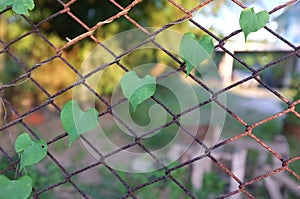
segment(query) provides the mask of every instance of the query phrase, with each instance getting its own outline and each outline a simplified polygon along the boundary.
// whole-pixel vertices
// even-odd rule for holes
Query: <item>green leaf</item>
[[[3,199],[25,199],[29,197],[32,191],[32,179],[28,176],[24,176],[20,178],[17,180],[11,180],[6,177],[7,176],[0,175],[0,198]]]
[[[20,170],[27,166],[33,165],[37,163],[43,159],[46,156],[48,147],[46,141],[41,139],[37,141],[33,141],[28,134],[29,133],[24,133],[20,135],[19,135],[15,142],[15,151],[20,154]]]
[[[211,55],[214,49],[214,47],[213,42],[211,37],[207,35],[203,36],[199,41],[197,41],[195,35],[191,33],[185,33],[182,38],[179,49],[179,53],[186,65],[187,77],[191,71],[196,67],[198,66]]]
[[[13,0],[1,0],[0,3],[0,11],[4,11],[3,10],[7,8],[5,7],[12,5],[13,4]]]
[[[12,7],[13,11],[19,14],[22,14],[29,15],[28,9],[29,10],[35,9],[33,8],[35,7],[34,0],[14,0],[14,3],[13,1]]]
[[[85,112],[82,111],[77,101],[73,100],[71,100],[65,104],[60,114],[60,117],[64,130],[68,133],[69,137],[69,148],[75,140],[82,134],[92,130],[96,128],[98,124],[98,112],[95,108],[91,108],[89,109]]]
[[[125,74],[122,78],[120,82],[123,94],[129,101],[132,106],[134,111],[136,110],[137,106],[143,102],[148,99],[155,93],[156,89],[156,77],[148,75],[147,75],[143,78],[139,78],[135,72],[134,71],[130,71]]]
[[[255,32],[262,28],[268,23],[270,16],[268,12],[264,10],[256,14],[254,11],[254,8],[246,8],[241,12],[239,22],[241,28],[244,33],[246,42],[247,37],[251,32]]]
[[[28,9],[29,10],[33,10],[35,6],[34,1],[35,0],[1,0],[0,3],[0,11],[3,11],[8,6],[12,5],[12,10],[18,14],[22,14],[29,15]]]

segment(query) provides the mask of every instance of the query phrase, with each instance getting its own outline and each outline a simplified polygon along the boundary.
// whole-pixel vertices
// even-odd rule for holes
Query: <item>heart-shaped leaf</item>
[[[12,5],[12,8],[14,12],[18,14],[22,14],[29,15],[29,14],[28,10],[31,10],[35,7],[34,0],[1,0],[0,3],[0,11],[2,11],[8,6]]]
[[[22,14],[29,15],[29,14],[28,10],[32,10],[35,6],[34,1],[32,0],[14,0],[13,6],[12,7],[13,11],[19,14]]]
[[[125,74],[122,78],[120,82],[123,94],[129,101],[132,106],[134,111],[136,110],[137,106],[143,102],[148,99],[155,93],[156,89],[156,77],[148,75],[147,75],[143,78],[139,78],[135,72],[134,71],[130,71]]]
[[[240,15],[239,23],[242,30],[245,36],[245,42],[247,38],[247,37],[251,32],[255,32],[262,28],[268,23],[270,16],[268,12],[266,11],[262,11],[256,14],[254,11],[254,8],[244,8]]]
[[[13,0],[1,0],[0,3],[0,11],[2,11],[8,6],[9,6],[13,4]]]
[[[211,55],[214,49],[214,47],[213,42],[211,37],[207,35],[203,36],[199,41],[197,41],[195,35],[191,33],[185,33],[182,38],[179,49],[179,53],[186,65],[187,77],[191,71],[196,67],[198,66]]]
[[[3,199],[25,199],[29,197],[32,191],[32,179],[28,176],[24,176],[20,178],[17,180],[11,180],[6,177],[7,176],[0,175],[0,198]]]
[[[15,151],[20,154],[20,170],[27,166],[29,166],[37,163],[43,159],[46,156],[48,147],[46,141],[41,139],[37,141],[32,141],[28,133],[24,133],[20,135],[19,135],[15,142]]]
[[[91,108],[84,112],[81,109],[77,101],[73,100],[71,100],[65,104],[60,114],[60,117],[64,130],[68,133],[69,137],[69,146],[68,144],[69,148],[75,140],[82,134],[92,130],[96,128],[98,124],[98,112],[95,108]]]

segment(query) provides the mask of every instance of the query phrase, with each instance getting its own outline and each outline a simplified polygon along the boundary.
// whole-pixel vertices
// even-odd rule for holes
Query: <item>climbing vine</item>
[[[28,133],[24,132],[18,136],[15,142],[15,150],[19,157],[19,164],[16,170],[16,179],[12,180],[3,175],[0,175],[0,191],[1,199],[26,199],[32,194],[32,178],[27,174],[26,167],[37,164],[44,159],[47,154],[48,146],[45,140],[41,139],[37,140],[32,139]],[[69,139],[68,148],[83,134],[94,130],[98,125],[98,111],[94,108],[83,111],[77,101],[71,100],[65,104],[60,113],[60,119],[64,130],[67,132]],[[194,68],[198,67],[201,63],[210,57],[213,52],[214,48],[212,36],[206,35],[199,39],[193,33],[187,33],[182,36],[179,47],[179,54],[185,64],[186,70],[186,77],[190,74]],[[129,71],[124,75],[120,81],[121,88],[124,96],[130,103],[134,111],[142,103],[155,94],[157,81],[156,77],[149,75],[139,78],[135,71]],[[254,13],[254,8],[245,8],[241,13],[239,23],[245,37],[245,42],[250,33],[255,32],[264,27],[268,22],[270,17],[268,11],[262,11],[258,13]],[[29,15],[28,11],[34,9],[35,4],[33,0],[2,0],[0,3],[0,11],[2,11],[10,6],[15,13]],[[21,174],[24,176],[17,178]]]

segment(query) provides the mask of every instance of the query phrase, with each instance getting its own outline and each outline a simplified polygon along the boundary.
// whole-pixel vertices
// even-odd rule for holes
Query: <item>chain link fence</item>
[[[271,198],[292,197],[299,198],[299,153],[291,152],[284,137],[277,134],[270,139],[263,136],[275,130],[269,124],[290,114],[299,121],[300,114],[297,110],[300,99],[285,97],[290,96],[269,85],[261,76],[278,64],[284,63],[281,67],[285,67],[286,61],[292,58],[299,61],[300,48],[266,25],[263,30],[285,46],[284,53],[265,64],[254,69],[248,62],[247,57],[237,53],[245,51],[239,45],[234,51],[225,44],[243,31],[236,30],[222,37],[218,36],[213,30],[204,26],[201,19],[197,20],[195,14],[218,1],[208,0],[194,3],[193,7],[188,7],[181,1],[155,1],[147,2],[140,0],[121,2],[112,0],[100,2],[115,13],[111,16],[98,17],[103,19],[93,22],[82,20],[77,11],[79,1],[74,0],[66,1],[57,0],[45,5],[37,3],[35,10],[44,9],[43,20],[34,12],[29,16],[22,15],[17,16],[8,8],[0,13],[0,40],[1,46],[0,51],[1,69],[8,64],[10,68],[17,70],[11,78],[0,86],[1,100],[1,114],[3,119],[0,126],[1,138],[0,142],[1,162],[0,174],[7,175],[16,170],[19,160],[12,151],[13,143],[18,133],[27,131],[36,139],[45,139],[49,147],[46,159],[34,169],[28,169],[28,173],[35,173],[37,181],[34,185],[32,198],[74,198],[146,198],[150,197],[169,198],[259,198],[261,193]],[[199,87],[209,94],[209,98],[178,113],[169,108],[162,100],[155,96],[150,99],[168,113],[171,119],[163,125],[145,132],[141,135],[137,132],[132,131],[129,124],[113,112],[113,108],[127,100],[122,100],[116,103],[111,103],[109,95],[101,92],[89,84],[89,77],[114,65],[113,73],[103,83],[113,81],[113,76],[131,70],[134,66],[127,66],[123,61],[128,56],[141,47],[146,46],[150,43],[172,63],[175,72],[185,77],[186,72],[184,63],[179,56],[164,47],[165,43],[155,40],[159,35],[173,28],[181,29],[181,25],[188,22],[189,29],[210,35],[214,39],[216,55],[229,57],[231,61],[240,65],[248,74],[232,82],[230,75],[227,85],[216,91],[195,73],[189,74],[188,81],[195,87]],[[105,154],[95,146],[89,137],[81,136],[81,141],[85,147],[97,154],[97,161],[85,153],[81,144],[75,144],[80,150],[68,149],[64,143],[69,135],[65,132],[59,133],[52,130],[63,131],[57,119],[63,105],[79,85],[81,95],[91,95],[100,111],[99,120],[103,122],[103,128],[115,128],[110,121],[117,121],[134,138],[128,143],[120,142],[119,147]],[[168,165],[153,153],[153,149],[141,139],[172,125],[176,126],[184,136],[194,138],[192,145],[180,159]],[[252,113],[240,114],[239,109],[229,105],[238,95],[227,96],[228,104],[219,99],[230,91],[250,93],[254,97],[261,91],[281,103],[282,109],[269,115],[261,117],[251,123],[247,118]],[[149,156],[160,167],[159,172],[147,174],[129,174],[118,170],[109,163],[111,158],[128,150],[134,150],[138,148]],[[227,131],[216,128],[210,129],[206,125],[197,126],[196,132],[202,131],[201,136],[193,133],[189,127],[181,125],[180,118],[184,115],[213,103],[232,121],[225,120],[224,127]],[[133,47],[117,53],[113,44],[109,45],[95,35],[100,35],[107,29],[118,29],[122,24],[139,29],[145,37]],[[91,70],[81,71],[78,61],[82,57],[81,48],[86,48],[85,43],[92,43],[92,47],[98,46],[113,58],[112,61],[101,64]],[[137,8],[142,8],[143,4],[163,6],[160,11],[170,9],[176,14],[167,19],[153,20],[153,24],[146,24],[157,28],[151,31],[145,27],[142,18],[144,14],[151,16],[151,10],[146,10],[142,14]],[[273,8],[268,11],[271,16],[295,5],[298,0],[293,0],[279,5],[275,3]],[[221,138],[209,145],[203,137],[203,132],[208,136],[215,131],[223,132]],[[19,23],[26,27],[23,31],[15,30],[11,38],[7,36],[9,24]],[[255,107],[252,111],[262,113],[272,106],[266,104],[262,101],[254,101]],[[51,32],[47,32],[48,27],[61,28],[57,31],[64,39],[63,43],[58,42]],[[240,1],[221,1],[235,7],[246,8],[247,4]],[[76,23],[79,31],[70,36],[64,34],[63,30],[72,31],[67,28]],[[157,76],[162,79],[171,76],[173,72],[163,74],[158,72]],[[212,187],[211,193],[202,196],[203,188]],[[253,80],[257,85],[252,90],[248,85],[241,87]],[[193,148],[202,147],[202,153],[193,154]],[[40,119],[44,130],[37,129],[35,122],[39,123]],[[88,16],[98,15],[93,9],[89,9]],[[48,5],[53,5],[52,14],[46,9]],[[31,52],[22,52],[22,48],[31,49]],[[87,1],[86,4],[94,5],[96,1]],[[265,52],[257,47],[252,51]],[[147,167],[141,161],[138,167]],[[29,38],[34,38],[31,43],[25,41]],[[41,113],[48,112],[47,116],[41,117]],[[59,84],[57,78],[66,83]],[[231,70],[225,70],[225,77],[228,71],[231,75]],[[251,106],[250,100],[244,106]],[[159,71],[159,63],[154,70]],[[38,93],[32,97],[31,91]],[[230,125],[239,126],[238,130]],[[224,26],[231,22],[224,21]],[[43,56],[43,51],[50,52]],[[166,184],[170,185],[169,189],[165,188]],[[267,128],[259,128],[265,124]],[[55,118],[53,124],[50,118]],[[118,164],[122,166],[122,159]],[[114,131],[121,133],[120,129]],[[134,179],[134,175],[140,175]],[[9,65],[7,59],[11,60]]]

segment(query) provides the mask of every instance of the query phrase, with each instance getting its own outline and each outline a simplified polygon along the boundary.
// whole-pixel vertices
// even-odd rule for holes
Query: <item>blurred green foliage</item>
[[[215,198],[219,195],[223,193],[226,186],[226,184],[224,180],[216,173],[212,172],[208,172],[210,173],[205,173],[204,176],[202,188],[196,192],[198,198]]]
[[[0,55],[0,75],[0,82],[7,83],[14,79],[26,70],[32,67],[36,64],[49,58],[56,54],[52,44],[57,48],[64,46],[68,41],[85,32],[86,29],[66,13],[60,14],[48,20],[44,21],[45,18],[55,15],[62,11],[64,8],[58,1],[46,0],[44,1],[36,1],[35,9],[30,12],[29,18],[34,24],[38,25],[41,35],[34,32],[34,28],[30,23],[21,16],[16,14],[10,10],[2,14],[0,20],[0,37],[3,42],[10,43],[9,49],[15,57],[7,54]],[[174,6],[166,5],[168,3],[157,0],[150,0],[138,4],[129,11],[128,16],[144,27],[160,27],[179,18],[185,14]],[[36,69],[32,74],[35,80],[43,86],[50,94],[54,94],[60,90],[72,84],[77,78],[76,74],[72,71],[58,58],[57,58]],[[103,21],[122,11],[110,2],[105,2],[93,0],[87,1],[77,1],[70,5],[70,11],[81,21],[91,27],[97,24],[98,22]],[[96,43],[89,39],[85,39],[72,46],[62,52],[62,57],[78,69],[89,54],[96,47]],[[93,35],[101,41],[104,41],[117,33],[137,27],[123,16],[115,20],[111,23],[103,25],[103,27],[97,29]],[[98,94],[110,95],[124,72],[113,67],[108,67],[97,88]],[[146,61],[155,62],[170,60],[167,55],[159,51],[138,52],[139,56],[133,55],[121,61],[125,66],[130,68]],[[17,92],[10,90],[14,94],[8,97],[18,99],[22,98],[27,92],[31,92],[34,97],[39,103],[47,98],[37,87],[33,86],[24,92],[22,88]],[[63,94],[60,98],[56,98],[55,103],[62,104],[71,98],[72,91]],[[193,28],[186,23],[182,23],[172,27],[174,30],[189,31]],[[196,6],[198,2],[186,1],[181,0],[178,2],[189,8]],[[133,1],[127,0],[117,1],[123,7],[127,6]],[[46,39],[50,41],[51,45],[46,42]],[[10,99],[12,101],[18,102],[18,100]],[[31,34],[26,34],[30,31],[33,31]]]
[[[97,198],[117,198],[122,196],[126,194],[127,190],[125,186],[119,182],[117,178],[106,168],[102,167],[98,174],[101,176],[101,180],[99,183],[91,185],[81,185],[80,187],[89,194],[89,196]],[[137,190],[134,194],[139,198],[144,199],[159,198],[163,199],[164,198],[188,198],[188,195],[174,182],[167,178],[150,185],[149,185]],[[206,173],[204,176],[203,187],[199,190],[194,190],[194,194],[199,198],[209,198],[215,197],[219,195],[224,191],[226,183],[215,173]],[[119,171],[118,173],[126,182],[130,182],[130,186],[133,187],[138,186],[161,177],[165,175],[165,170],[158,170],[153,172],[143,173],[128,173]],[[186,174],[189,172],[187,167],[183,167],[171,172],[171,175],[188,189],[192,191],[192,186],[190,182],[189,176]],[[179,164],[179,162],[175,162],[168,166],[170,169],[171,167]]]
[[[88,186],[84,185],[82,186],[83,190],[87,189],[89,194],[93,197],[100,196],[103,198],[118,198],[127,193],[125,186],[118,181],[106,168],[102,168],[99,173],[102,178],[101,182],[96,185]],[[161,198],[188,198],[188,195],[174,182],[167,178],[166,179],[144,187],[136,191],[135,195],[142,199]],[[224,180],[215,173],[205,173],[202,188],[198,190],[194,190],[194,194],[199,198],[214,198],[221,194],[225,191],[226,184]],[[153,172],[143,173],[135,173],[117,172],[127,182],[129,182],[132,187],[140,185],[164,176],[165,174],[164,170],[158,170]],[[189,172],[187,167],[184,167],[172,172],[171,175],[188,189],[192,190],[192,186],[189,179],[189,176],[185,175]],[[176,162],[171,165],[179,164]]]

